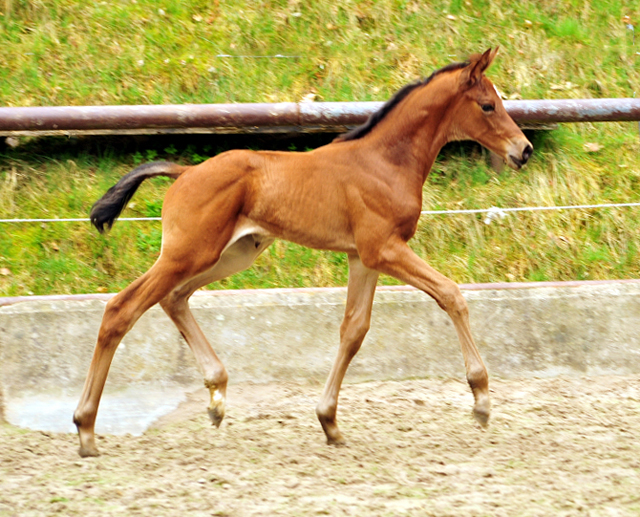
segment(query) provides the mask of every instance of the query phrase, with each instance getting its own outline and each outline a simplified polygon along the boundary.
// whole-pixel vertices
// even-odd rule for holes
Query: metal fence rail
[[[307,132],[323,131],[338,132],[362,123],[375,111],[382,106],[383,102],[302,102],[296,103],[165,105],[127,106],[12,107],[0,107],[0,136],[72,134],[110,134],[198,133]],[[632,98],[590,99],[524,100],[504,101],[507,111],[517,123],[524,125],[563,122],[640,121],[640,99]]]

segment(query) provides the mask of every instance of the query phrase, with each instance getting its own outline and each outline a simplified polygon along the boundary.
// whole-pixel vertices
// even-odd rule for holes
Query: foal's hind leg
[[[182,280],[183,274],[166,261],[159,260],[151,269],[110,300],[107,304],[100,328],[97,342],[82,394],[74,415],[74,422],[78,429],[80,444],[79,454],[84,457],[99,455],[95,443],[94,427],[99,404],[109,368],[117,347],[126,333],[130,330],[142,314],[161,299],[177,284]]]
[[[199,279],[190,282],[186,285],[175,290],[159,303],[174,323],[186,341],[193,352],[200,369],[204,377],[205,386],[210,390],[211,399],[208,411],[213,424],[218,428],[224,416],[226,391],[228,376],[224,366],[208,342],[204,334],[198,325],[189,308],[188,300],[195,290],[215,280],[215,278]]]
[[[258,256],[273,242],[273,238],[267,238],[257,235],[250,234],[239,239],[228,247],[214,266],[209,270],[174,290],[159,303],[177,327],[193,352],[200,369],[204,377],[204,384],[209,389],[211,398],[208,410],[212,423],[218,428],[224,417],[225,411],[226,391],[228,376],[224,366],[212,348],[190,311],[188,301],[190,297],[198,288],[248,268]]]
[[[359,349],[369,328],[372,306],[379,272],[367,268],[361,263],[359,256],[349,256],[349,277],[347,299],[345,314],[340,331],[340,347],[316,410],[317,415],[323,428],[329,444],[343,444],[344,440],[338,428],[336,417],[339,391],[345,374],[350,362]]]

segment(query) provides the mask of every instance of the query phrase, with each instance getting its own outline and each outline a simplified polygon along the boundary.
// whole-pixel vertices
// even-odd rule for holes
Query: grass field
[[[297,101],[311,94],[319,101],[385,100],[403,85],[446,64],[498,44],[502,49],[489,75],[507,99],[629,97],[640,95],[640,44],[630,27],[640,20],[640,7],[622,1],[435,1],[346,1],[337,6],[318,1],[167,1],[135,0],[103,2],[3,0],[0,4],[0,104],[6,106],[134,104]],[[482,215],[424,217],[412,245],[416,251],[438,269],[458,282],[523,281],[624,278],[640,276],[640,216],[637,208],[511,214],[505,219],[485,226]],[[640,139],[637,123],[565,124],[553,131],[530,134],[536,149],[531,164],[522,171],[493,172],[484,151],[472,144],[453,144],[445,148],[424,188],[424,209],[506,207],[639,201]],[[145,139],[23,139],[18,147],[0,146],[0,218],[86,217],[91,204],[118,178],[143,161],[161,158],[192,164],[229,147],[304,149],[330,141],[330,137],[267,140],[213,136]],[[0,224],[0,295],[14,295],[118,291],[149,267],[157,256],[160,243],[160,223],[118,223],[108,236],[100,236],[85,223],[42,223]],[[308,250],[285,243],[276,243],[246,272],[216,285],[225,288],[345,285],[347,276],[344,256]],[[167,182],[158,180],[144,184],[124,216],[158,216]],[[220,56],[291,56],[286,58]]]

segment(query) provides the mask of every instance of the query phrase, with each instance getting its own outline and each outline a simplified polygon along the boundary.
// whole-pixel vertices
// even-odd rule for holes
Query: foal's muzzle
[[[533,152],[533,148],[531,144],[527,143],[522,151],[519,156],[512,154],[508,154],[508,162],[512,162],[510,164],[516,165],[513,167],[519,169],[527,163],[531,156]]]

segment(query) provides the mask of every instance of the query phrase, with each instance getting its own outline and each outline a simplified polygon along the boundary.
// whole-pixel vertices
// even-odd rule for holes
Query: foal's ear
[[[469,59],[470,64],[464,70],[461,78],[464,86],[469,88],[477,84],[485,71],[490,65],[494,59],[500,47],[496,47],[494,51],[490,47],[483,55],[476,54]]]

